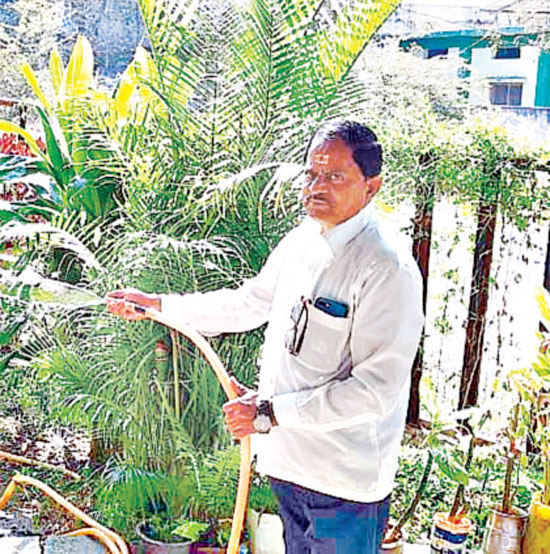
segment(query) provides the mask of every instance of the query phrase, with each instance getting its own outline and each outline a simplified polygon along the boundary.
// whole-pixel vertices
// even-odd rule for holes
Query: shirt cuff
[[[193,329],[198,331],[202,336],[215,336],[221,333],[218,331],[203,331],[200,320],[192,315],[197,313],[201,313],[197,306],[197,299],[191,294],[160,294],[161,304],[161,312],[170,320],[179,321],[183,322]]]
[[[290,393],[276,395],[272,397],[273,412],[278,425],[282,427],[299,427],[300,418],[297,406],[297,393],[292,392]]]

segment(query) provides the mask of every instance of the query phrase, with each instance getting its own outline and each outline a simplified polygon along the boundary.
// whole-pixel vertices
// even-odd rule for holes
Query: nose
[[[322,174],[318,174],[313,177],[306,178],[304,188],[306,190],[312,191],[324,190],[325,186],[325,180]]]

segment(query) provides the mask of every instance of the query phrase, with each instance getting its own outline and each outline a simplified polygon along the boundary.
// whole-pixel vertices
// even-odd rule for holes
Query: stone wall
[[[133,56],[137,45],[147,43],[143,21],[136,0],[64,0],[65,10],[62,35],[60,39],[60,44],[62,55],[66,59],[70,53],[76,37],[80,34],[85,35],[91,42],[95,57],[97,71],[100,76],[111,78],[115,77],[125,69]]]

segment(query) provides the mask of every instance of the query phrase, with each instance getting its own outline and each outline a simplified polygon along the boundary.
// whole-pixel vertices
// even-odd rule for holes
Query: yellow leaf
[[[83,36],[79,36],[74,47],[67,67],[65,71],[62,92],[65,100],[67,99],[85,95],[92,83],[93,79],[93,72],[94,58],[92,49],[88,40]]]
[[[128,117],[130,110],[130,100],[137,86],[136,81],[129,78],[129,76],[125,76],[120,81],[117,91],[114,98],[114,105],[120,117],[124,118]]]
[[[379,199],[375,200],[376,207],[387,213],[392,213],[395,209],[395,208],[386,203]]]
[[[539,308],[542,321],[548,329],[550,327],[550,293],[546,289],[539,285],[536,290],[535,295]]]
[[[47,111],[51,112],[51,105],[45,95],[38,83],[36,76],[34,72],[28,63],[24,63],[21,68],[21,70],[26,79],[33,90],[34,93]]]
[[[56,95],[59,95],[63,79],[63,66],[61,58],[59,52],[55,46],[51,53],[49,65],[52,82],[53,87]]]

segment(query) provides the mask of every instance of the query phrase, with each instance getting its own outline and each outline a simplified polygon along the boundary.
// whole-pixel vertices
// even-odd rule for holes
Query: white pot
[[[285,548],[283,536],[283,526],[281,518],[275,514],[261,514],[253,510],[249,510],[248,515],[248,525],[251,539],[250,541],[252,554],[285,554]]]

